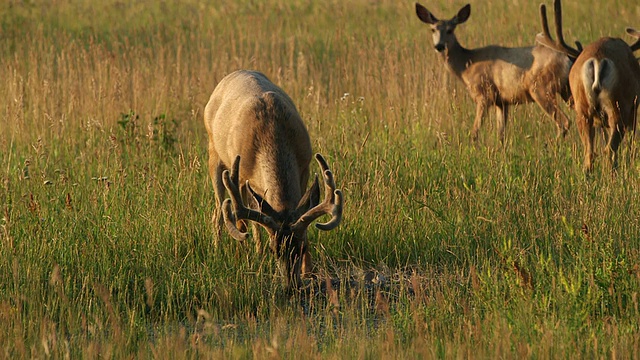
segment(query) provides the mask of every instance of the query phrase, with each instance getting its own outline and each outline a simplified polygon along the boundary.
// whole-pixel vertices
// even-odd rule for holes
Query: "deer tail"
[[[606,58],[599,60],[595,58],[591,58],[584,62],[582,70],[582,79],[584,88],[586,93],[590,108],[593,110],[597,107],[599,97],[602,92],[611,90],[613,86],[617,81],[617,73],[614,64],[610,59]]]

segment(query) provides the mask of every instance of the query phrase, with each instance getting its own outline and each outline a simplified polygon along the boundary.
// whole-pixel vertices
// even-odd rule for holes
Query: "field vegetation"
[[[374,0],[316,1],[78,0],[12,0],[0,2],[0,353],[1,358],[201,358],[638,358],[640,354],[640,158],[632,135],[623,141],[619,171],[613,175],[601,155],[588,178],[582,172],[582,147],[574,123],[565,140],[555,140],[555,124],[535,105],[516,106],[507,127],[505,147],[500,146],[492,119],[485,123],[476,146],[470,140],[474,105],[459,82],[446,73],[432,46],[429,29],[416,18],[413,1]],[[308,127],[314,150],[326,156],[346,199],[343,222],[334,232],[309,231],[316,272],[301,295],[287,296],[271,253],[256,254],[252,243],[241,244],[227,235],[218,249],[212,243],[213,190],[208,175],[203,109],[218,80],[240,67],[261,70],[293,98]],[[513,46],[531,46],[539,30],[538,3],[521,0],[473,1],[471,19],[456,30],[461,43],[470,47],[497,43]],[[625,26],[640,27],[640,5],[635,1],[564,1],[565,37],[586,43],[604,35],[624,37]],[[452,17],[464,2],[443,1],[422,3],[441,18]]]

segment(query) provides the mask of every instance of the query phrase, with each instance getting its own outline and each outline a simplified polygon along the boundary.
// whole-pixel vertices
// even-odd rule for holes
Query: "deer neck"
[[[449,71],[461,79],[464,72],[469,64],[472,55],[472,51],[465,48],[456,41],[452,45],[448,46],[442,53],[445,63]]]
[[[293,155],[287,153],[283,154],[277,151],[264,153],[259,157],[260,169],[259,182],[261,185],[262,194],[267,202],[272,206],[274,210],[281,212],[287,209],[294,209],[302,196],[300,185],[300,178],[298,172],[298,166]]]

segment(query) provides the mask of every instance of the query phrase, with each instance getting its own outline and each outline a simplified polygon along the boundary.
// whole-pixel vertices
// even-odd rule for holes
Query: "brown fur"
[[[560,0],[554,0],[556,40],[551,39],[545,5],[540,5],[542,32],[536,36],[538,42],[551,49],[576,58],[569,76],[570,86],[574,101],[574,108],[576,112],[576,121],[584,149],[584,169],[586,173],[593,169],[595,126],[601,126],[608,131],[606,151],[613,169],[617,167],[617,150],[627,130],[635,129],[640,91],[640,66],[632,51],[640,49],[640,34],[635,29],[627,28],[628,34],[639,39],[632,46],[619,38],[603,37],[584,48],[577,42],[578,48],[574,49],[565,43],[562,31],[562,8]]]
[[[223,171],[230,169],[236,157],[240,155],[239,183],[243,184],[248,181],[255,192],[263,196],[267,203],[284,218],[296,209],[306,188],[309,177],[309,165],[312,155],[310,139],[305,126],[293,102],[288,95],[259,72],[240,70],[227,76],[219,82],[212,94],[204,112],[204,120],[209,140],[209,171],[214,187],[216,199],[216,207],[213,217],[215,228],[215,244],[219,242],[223,226],[222,206],[225,196],[225,188],[222,178]],[[306,230],[298,240],[303,250],[302,263],[297,275],[311,270],[311,260],[306,245]],[[266,228],[270,238],[270,248],[275,252],[279,251],[282,239],[277,236],[278,229]],[[257,249],[261,250],[258,227],[254,224],[253,230]],[[250,198],[247,188],[243,188],[244,198],[256,208],[261,207]]]
[[[476,112],[471,139],[476,140],[488,107],[495,107],[497,114],[497,130],[500,141],[504,143],[504,131],[508,116],[509,105],[536,102],[556,123],[558,130],[558,136],[564,136],[569,127],[569,120],[558,106],[557,95],[561,95],[564,100],[569,100],[568,77],[571,65],[568,57],[541,46],[514,48],[494,46],[472,49],[467,49],[460,45],[454,33],[456,26],[466,21],[470,14],[470,5],[466,5],[451,20],[439,20],[423,6],[416,2],[416,12],[420,20],[430,25],[433,33],[434,47],[442,56],[449,71],[463,81],[476,105]]]
[[[636,123],[638,103],[640,96],[640,67],[628,44],[621,39],[604,37],[586,46],[575,62],[570,74],[570,86],[575,101],[576,121],[584,149],[584,169],[587,173],[593,168],[595,126],[601,126],[608,131],[606,150],[613,169],[617,164],[617,150],[627,130],[633,129]]]

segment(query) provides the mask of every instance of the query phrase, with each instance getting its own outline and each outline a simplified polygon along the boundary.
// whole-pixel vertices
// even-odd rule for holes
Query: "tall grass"
[[[640,344],[638,297],[640,286],[640,165],[631,136],[623,142],[621,169],[614,177],[601,157],[592,176],[586,179],[581,172],[582,149],[574,125],[565,141],[555,141],[555,126],[534,104],[515,107],[503,149],[489,120],[481,131],[479,146],[472,146],[469,137],[474,107],[461,84],[447,74],[431,46],[430,33],[415,17],[412,1],[220,1],[215,4],[196,1],[61,1],[4,2],[0,7],[0,179],[0,323],[0,342],[5,357],[179,357],[394,358],[637,357]],[[226,239],[217,250],[212,245],[213,191],[208,178],[202,110],[218,80],[238,68],[260,69],[292,96],[307,124],[315,151],[325,154],[347,199],[343,224],[333,232],[310,232],[317,278],[302,297],[286,296],[271,254],[254,254],[253,246]],[[498,43],[515,46],[531,45],[539,28],[536,3],[517,1],[474,2],[471,19],[457,30],[460,41],[469,47]],[[624,26],[639,26],[640,5],[626,0],[611,2],[565,2],[565,37],[587,42],[603,35],[622,36]],[[451,17],[463,3],[426,4],[438,17]]]

